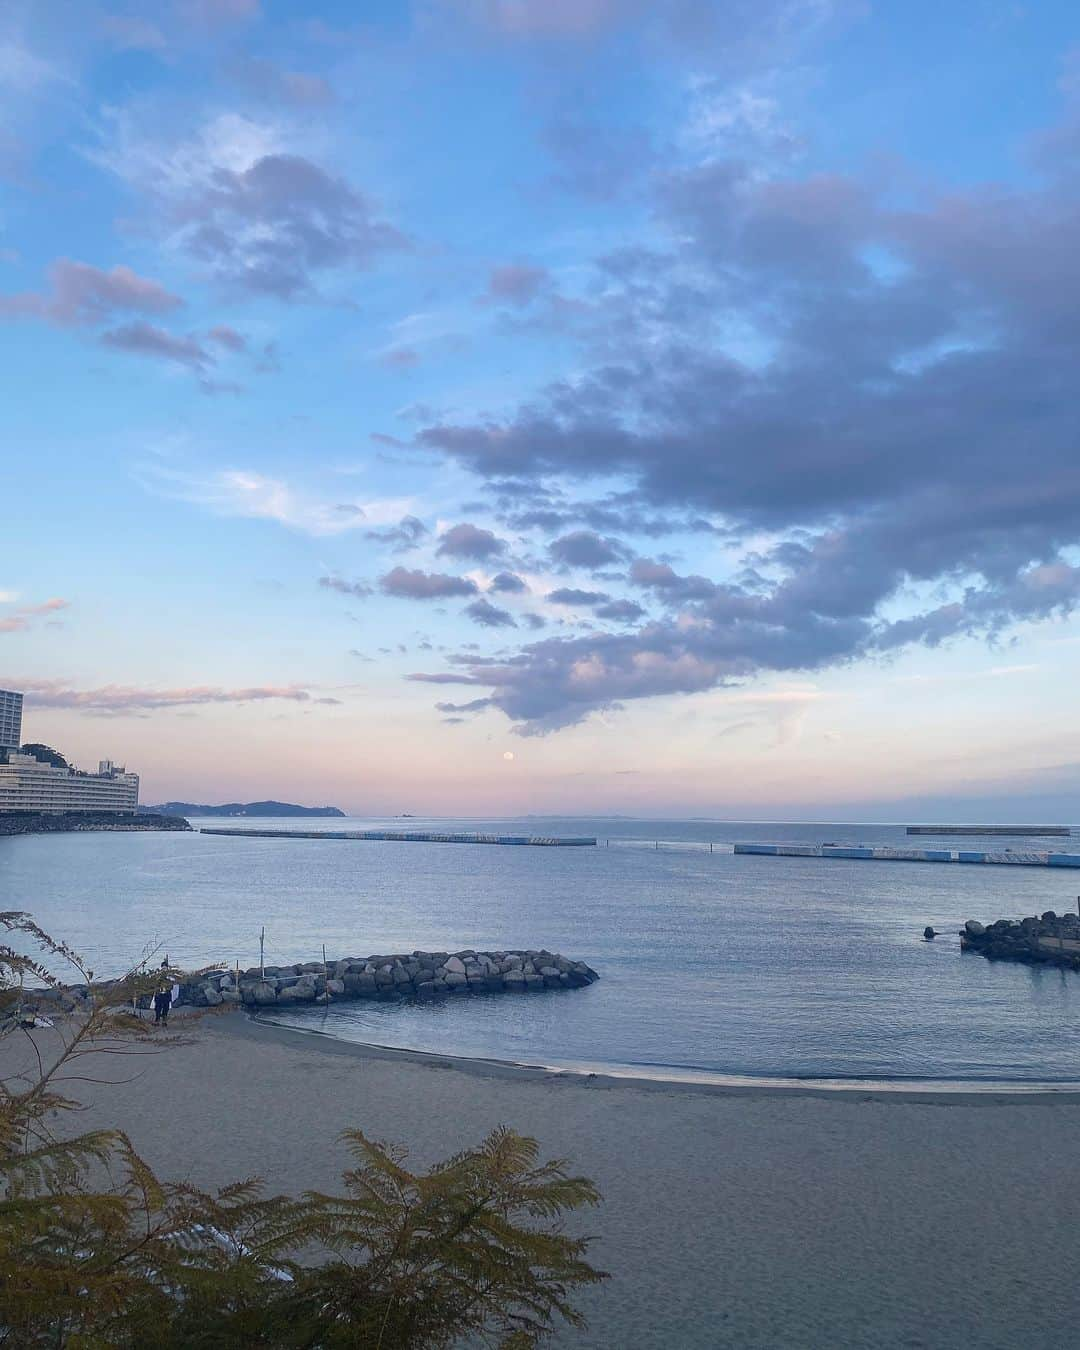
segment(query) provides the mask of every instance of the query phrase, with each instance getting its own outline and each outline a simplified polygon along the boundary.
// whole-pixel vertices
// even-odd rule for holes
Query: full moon
[[[508,750],[503,753],[503,759],[508,762],[513,761],[515,757],[513,752]]]

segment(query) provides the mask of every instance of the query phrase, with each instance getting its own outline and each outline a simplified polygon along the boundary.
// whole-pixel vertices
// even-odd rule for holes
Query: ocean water
[[[446,1053],[545,1064],[769,1076],[1080,1080],[1080,974],[997,963],[960,953],[956,930],[968,916],[988,920],[1076,906],[1080,874],[1068,870],[734,856],[733,841],[901,843],[902,826],[533,819],[475,821],[258,821],[272,828],[434,828],[599,836],[600,847],[563,849],[319,840],[266,840],[160,833],[42,835],[0,839],[0,907],[23,909],[82,952],[99,975],[118,974],[151,949],[178,964],[256,963],[263,926],[269,965],[347,955],[427,949],[546,947],[589,962],[602,978],[586,990],[473,997],[431,1005],[355,1003],[275,1014],[280,1021],[348,1039]],[[928,923],[949,933],[928,944],[920,936]]]

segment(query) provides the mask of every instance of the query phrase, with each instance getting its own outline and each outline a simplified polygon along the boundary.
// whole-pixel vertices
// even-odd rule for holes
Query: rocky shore
[[[0,836],[58,832],[87,831],[145,831],[149,830],[188,831],[192,828],[187,820],[177,816],[131,813],[81,811],[77,812],[0,812]]]
[[[1000,919],[988,925],[969,918],[960,932],[962,950],[970,950],[991,959],[1011,960],[1032,964],[1056,964],[1080,971],[1080,915],[1070,913],[1059,916],[1053,910],[1019,920]]]

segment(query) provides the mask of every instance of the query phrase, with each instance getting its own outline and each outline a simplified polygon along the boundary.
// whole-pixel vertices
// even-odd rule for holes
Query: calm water
[[[98,974],[118,973],[156,943],[178,964],[257,963],[259,928],[266,925],[268,964],[315,959],[380,951],[544,946],[590,962],[603,978],[588,990],[517,997],[496,995],[422,1006],[356,1004],[280,1015],[281,1019],[358,1041],[541,1063],[679,1067],[750,1075],[1080,1079],[1080,974],[999,964],[960,954],[955,934],[926,944],[919,936],[928,922],[955,932],[962,920],[1072,908],[1080,890],[1080,874],[1061,870],[733,856],[733,840],[902,842],[901,827],[542,819],[527,821],[267,821],[273,828],[360,828],[385,825],[599,835],[610,847],[565,849],[303,840],[233,840],[195,834],[80,834],[0,839],[0,905],[24,909],[86,954]]]

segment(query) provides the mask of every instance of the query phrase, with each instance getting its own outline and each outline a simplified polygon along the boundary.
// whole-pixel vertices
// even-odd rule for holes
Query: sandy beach
[[[211,1186],[257,1172],[280,1191],[333,1187],[345,1160],[335,1136],[347,1125],[410,1146],[415,1161],[434,1162],[503,1123],[538,1137],[545,1154],[563,1156],[599,1184],[605,1203],[585,1217],[584,1229],[599,1236],[591,1258],[613,1278],[580,1299],[591,1328],[557,1336],[555,1344],[647,1350],[653,1347],[1055,1347],[1074,1342],[1080,1307],[1072,1266],[1080,1224],[1073,1160],[1080,1155],[1080,1105],[1074,1095],[937,1094],[708,1088],[578,1077],[375,1050],[255,1023],[233,1014],[197,1019],[181,1027],[190,1042],[138,1059],[101,1060],[79,1072],[113,1081],[69,1085],[86,1107],[78,1128],[120,1124],[162,1176]],[[11,1037],[1,1051],[4,1074],[27,1049]]]

